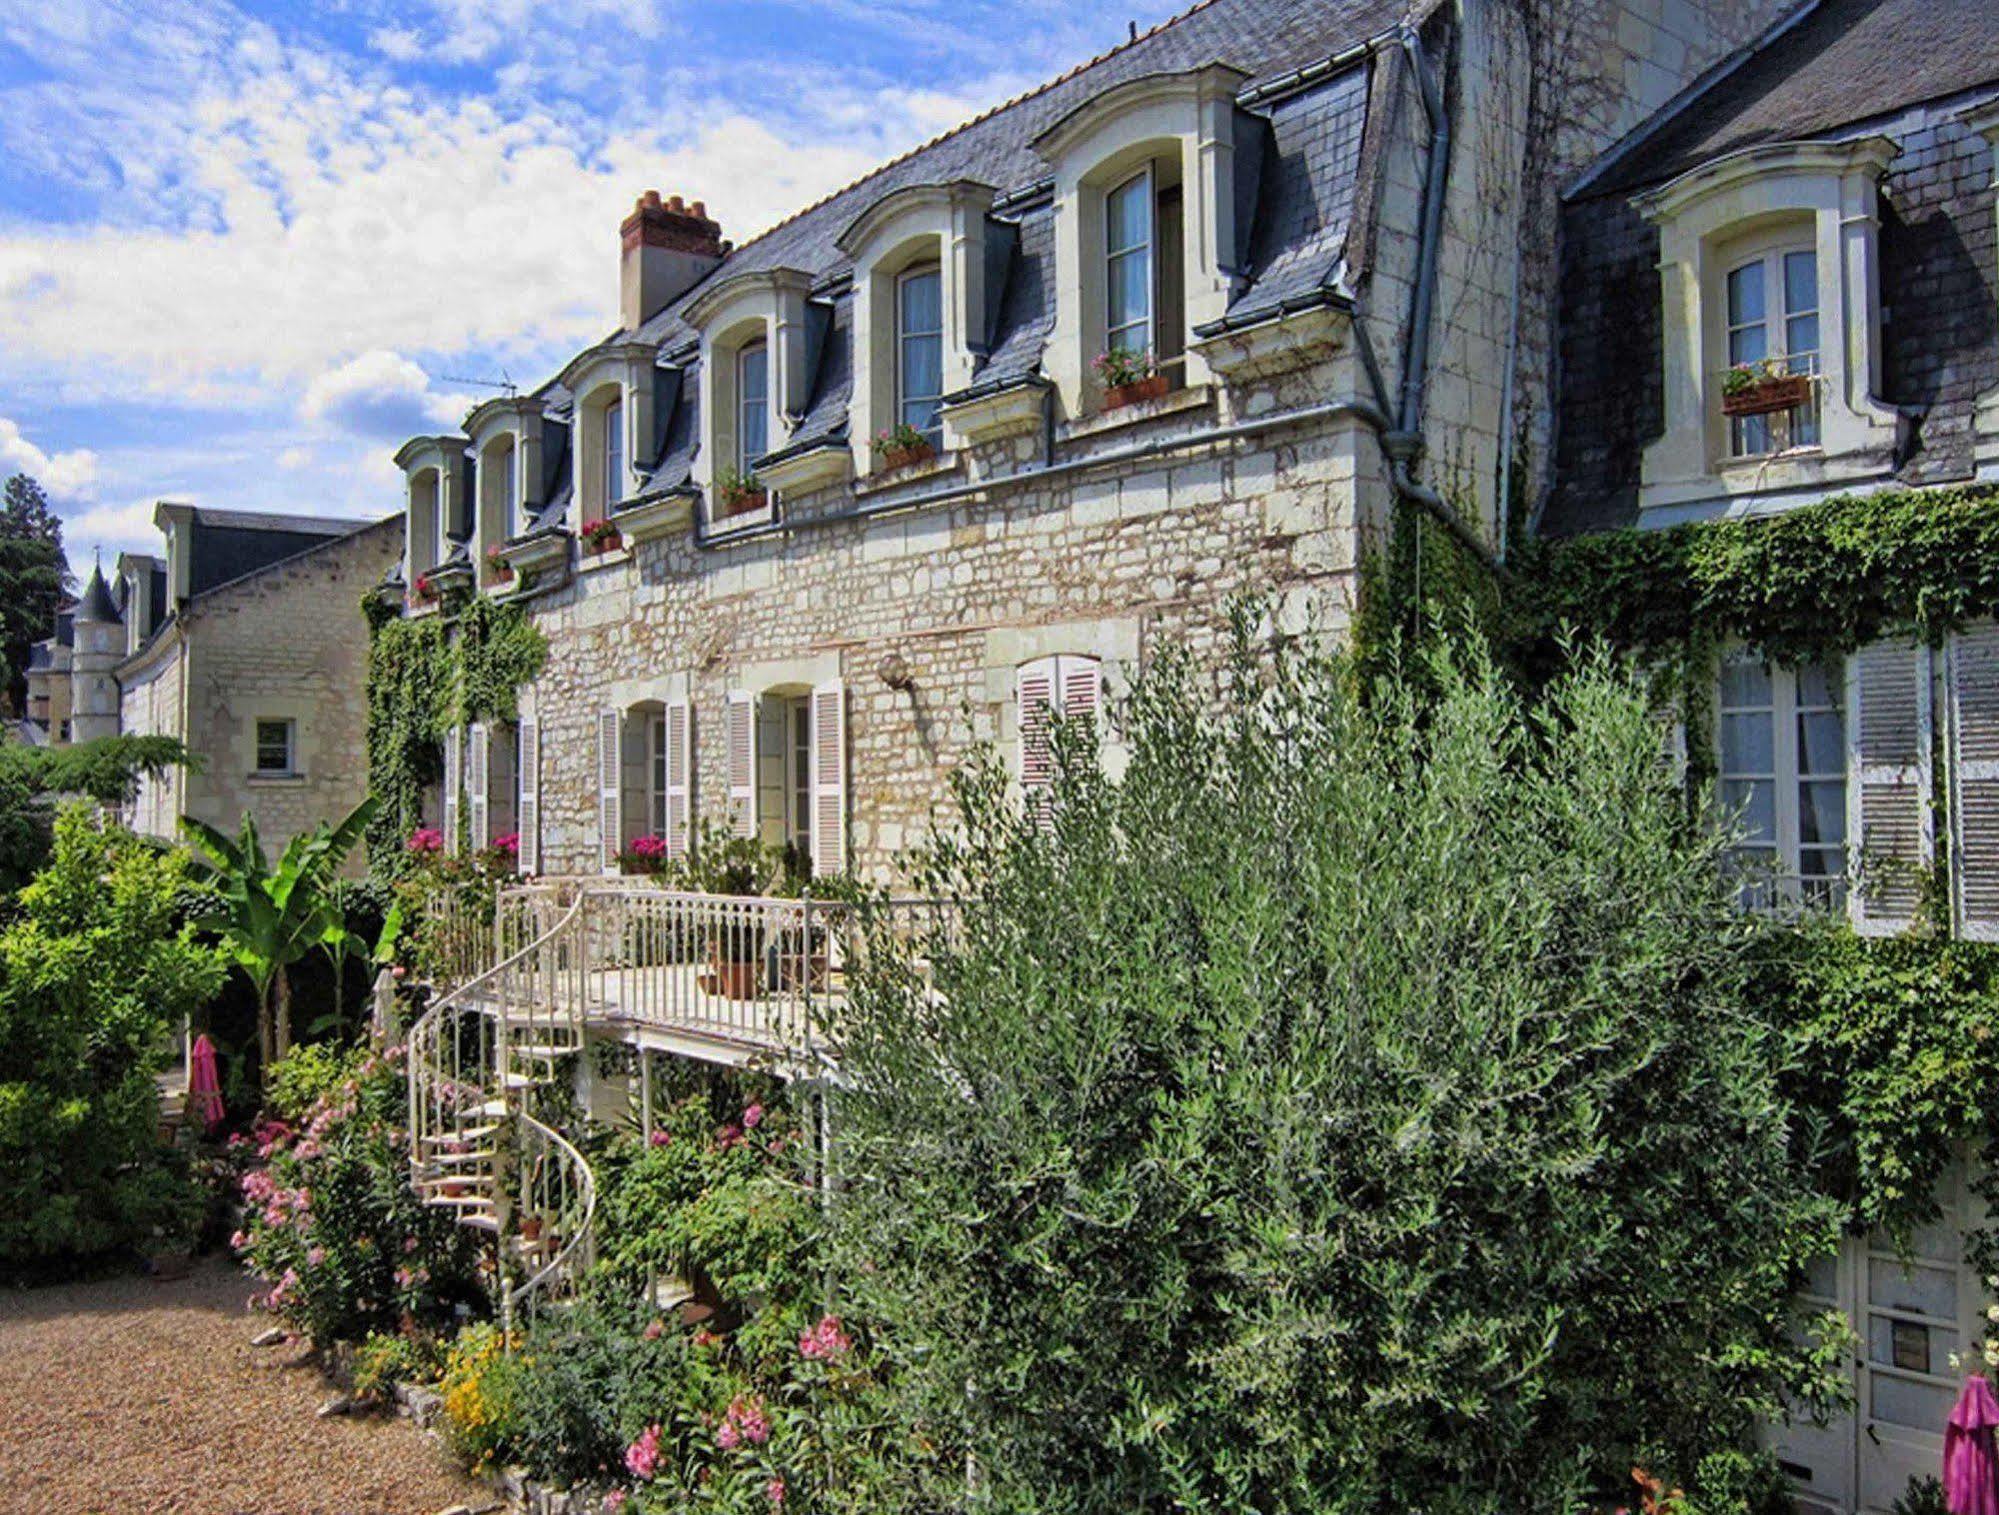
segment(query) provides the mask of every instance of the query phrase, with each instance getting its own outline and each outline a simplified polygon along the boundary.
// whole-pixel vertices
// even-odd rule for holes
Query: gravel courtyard
[[[459,1474],[434,1443],[395,1417],[315,1417],[314,1410],[332,1393],[296,1344],[256,1350],[248,1342],[268,1323],[245,1309],[252,1285],[233,1264],[209,1258],[183,1280],[165,1282],[129,1277],[0,1294],[0,1401],[7,1409],[0,1435],[0,1512],[114,1515],[430,1515],[460,1503],[479,1510],[493,1502],[486,1490]]]

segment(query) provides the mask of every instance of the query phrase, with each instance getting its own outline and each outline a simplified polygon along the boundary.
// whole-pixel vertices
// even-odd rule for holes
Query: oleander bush
[[[218,992],[226,969],[217,951],[197,940],[186,922],[189,858],[94,820],[89,807],[77,805],[59,813],[47,864],[17,896],[15,913],[0,932],[0,1046],[6,1049],[0,1080],[0,1270],[32,1270],[123,1246],[186,1245],[200,1225],[204,1201],[184,1156],[160,1144],[157,1076],[180,1024]]]
[[[247,1141],[260,1161],[241,1181],[249,1219],[232,1241],[246,1262],[268,1285],[256,1302],[324,1347],[386,1333],[438,1332],[486,1303],[474,1233],[456,1224],[451,1213],[422,1203],[410,1184],[406,1132],[406,1086],[397,1057],[357,1048],[340,1054],[306,1047],[274,1065],[270,1109]]]
[[[1787,1050],[1753,1000],[1767,926],[1732,908],[1712,833],[1691,821],[1642,687],[1604,657],[1586,657],[1528,704],[1471,638],[1439,643],[1420,668],[1370,680],[1346,657],[1259,639],[1243,610],[1230,669],[1213,688],[1171,647],[1152,660],[1119,712],[1122,776],[1107,776],[1089,731],[1060,725],[1052,807],[1025,816],[990,754],[960,776],[958,825],[931,846],[922,883],[955,903],[962,929],[903,953],[880,941],[848,1005],[831,1120],[845,1183],[829,1247],[842,1310],[865,1322],[889,1420],[843,1466],[874,1470],[873,1510],[1051,1515],[1180,1511],[1480,1514],[1629,1504],[1634,1465],[1686,1492],[1690,1509],[1745,1509],[1764,1466],[1744,1453],[1759,1415],[1834,1395],[1840,1339],[1829,1321],[1794,1330],[1790,1292],[1802,1263],[1835,1243],[1837,1206],[1815,1194],[1778,1075]]]

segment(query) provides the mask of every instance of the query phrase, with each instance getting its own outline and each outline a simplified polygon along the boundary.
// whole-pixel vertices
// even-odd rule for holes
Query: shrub
[[[356,1395],[375,1403],[391,1400],[397,1383],[424,1384],[436,1382],[442,1371],[446,1353],[434,1336],[414,1331],[371,1334],[358,1344],[353,1359],[352,1385]]]
[[[241,1184],[251,1215],[235,1242],[251,1267],[271,1285],[258,1302],[307,1334],[320,1346],[386,1332],[436,1330],[453,1321],[459,1309],[483,1303],[472,1236],[441,1209],[424,1205],[409,1184],[404,1129],[407,1089],[395,1059],[359,1050],[336,1057],[307,1048],[278,1063],[273,1073],[274,1117],[259,1125],[254,1142],[267,1166],[249,1172]]]
[[[1127,771],[1103,776],[1088,731],[1061,725],[1049,818],[1022,816],[996,760],[976,762],[959,782],[960,826],[931,849],[923,882],[955,903],[961,928],[900,956],[884,941],[854,983],[832,1116],[846,1176],[830,1268],[886,1363],[907,1466],[876,1493],[884,1511],[957,1507],[970,1465],[990,1511],[1566,1511],[1627,1496],[1634,1464],[1698,1495],[1703,1459],[1744,1445],[1759,1414],[1832,1391],[1837,1343],[1790,1335],[1789,1286],[1802,1260],[1834,1243],[1833,1211],[1803,1181],[1774,1071],[1780,1052],[1750,993],[1759,926],[1734,911],[1721,880],[1718,839],[1691,825],[1641,688],[1603,660],[1589,660],[1526,708],[1475,645],[1435,653],[1424,675],[1363,688],[1347,658],[1253,644],[1246,612],[1220,690],[1202,688],[1176,649],[1157,656],[1121,710]]]
[[[475,1470],[484,1470],[508,1462],[518,1439],[519,1423],[514,1389],[523,1360],[508,1350],[508,1341],[496,1326],[480,1323],[461,1332],[448,1353],[439,1385],[447,1440],[456,1454]]]
[[[184,1163],[159,1144],[156,1074],[171,1036],[219,989],[225,970],[218,952],[196,941],[181,912],[189,875],[186,853],[160,849],[115,826],[99,827],[80,805],[60,813],[49,864],[18,896],[19,915],[0,931],[0,1045],[6,1048],[6,1072],[0,1079],[0,1266],[14,1268],[138,1243],[185,1242],[199,1222],[203,1201]]]

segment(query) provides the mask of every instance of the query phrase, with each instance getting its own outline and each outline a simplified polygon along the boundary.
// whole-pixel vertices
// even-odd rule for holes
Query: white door
[[[1812,1307],[1837,1306],[1853,1322],[1858,1340],[1853,1371],[1854,1409],[1822,1428],[1801,1424],[1783,1428],[1773,1436],[1774,1446],[1799,1492],[1799,1509],[1812,1515],[1884,1515],[1906,1492],[1911,1479],[1940,1475],[1944,1425],[1965,1377],[1950,1366],[1953,1353],[1971,1360],[1983,1338],[1984,1293],[1977,1274],[1964,1260],[1963,1233],[1978,1218],[1965,1171],[1960,1165],[1948,1176],[1939,1195],[1940,1218],[1915,1232],[1905,1258],[1882,1235],[1847,1240],[1836,1263],[1815,1270],[1803,1302]]]

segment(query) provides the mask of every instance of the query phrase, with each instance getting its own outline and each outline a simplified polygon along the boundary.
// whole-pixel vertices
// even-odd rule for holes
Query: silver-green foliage
[[[1438,654],[1424,677],[1360,687],[1345,658],[1255,648],[1242,617],[1232,672],[1213,689],[1169,648],[1122,704],[1123,776],[1102,777],[1089,733],[1063,729],[1052,823],[1026,820],[991,758],[963,776],[960,824],[928,856],[929,883],[958,904],[962,928],[910,955],[878,951],[848,1014],[833,1124],[844,1178],[834,1278],[888,1364],[909,1457],[875,1507],[1013,1512],[1558,1512],[1629,1493],[1633,1462],[1690,1482],[1705,1455],[1737,1446],[1784,1389],[1824,1388],[1832,1346],[1793,1344],[1785,1301],[1799,1259],[1832,1244],[1830,1211],[1810,1194],[1774,1077],[1780,1050],[1745,993],[1757,929],[1729,906],[1711,837],[1691,829],[1640,688],[1607,662],[1587,661],[1527,709],[1477,647]]]

